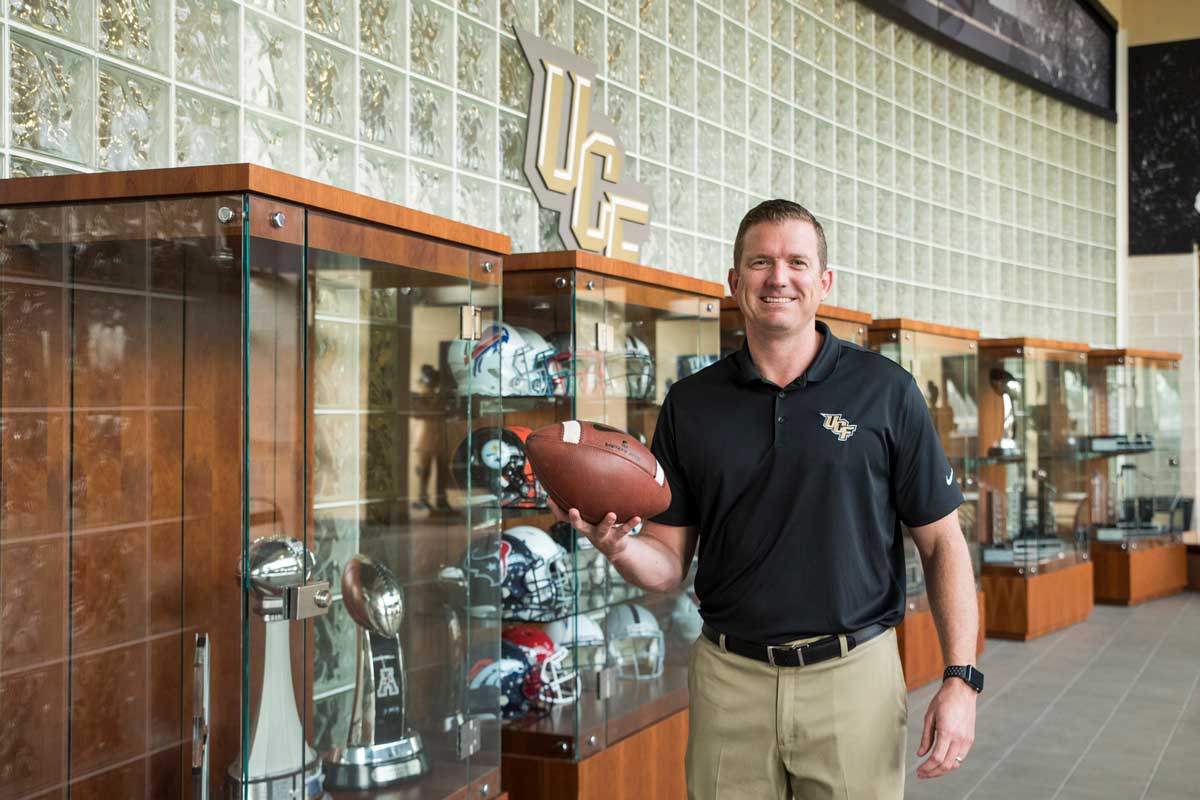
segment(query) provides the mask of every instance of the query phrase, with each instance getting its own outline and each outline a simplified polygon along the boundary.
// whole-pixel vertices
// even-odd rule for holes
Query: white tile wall
[[[1200,266],[1195,253],[1177,255],[1130,257],[1125,289],[1127,293],[1129,314],[1129,347],[1182,353],[1180,384],[1183,424],[1183,445],[1181,459],[1181,476],[1185,495],[1200,497],[1200,405],[1196,391],[1200,385]],[[1193,527],[1198,524],[1194,516]]]
[[[603,85],[597,96],[622,133],[641,179],[655,188],[649,263],[719,281],[725,272],[738,219],[753,203],[770,196],[793,196],[826,221],[837,278],[831,302],[868,311],[981,328],[986,335],[1037,335],[1109,344],[1115,342],[1115,127],[939,49],[850,0],[735,0],[723,3],[656,0],[139,0],[2,0],[1,151],[4,175],[251,160],[509,233],[519,251],[558,247],[553,215],[538,212],[520,170],[529,76],[509,27],[518,23],[597,61]]]

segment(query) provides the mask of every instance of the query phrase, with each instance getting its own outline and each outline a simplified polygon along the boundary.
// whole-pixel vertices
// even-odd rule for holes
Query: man
[[[628,581],[650,591],[670,591],[684,580],[697,545],[700,551],[695,587],[705,626],[691,653],[687,779],[691,798],[902,798],[907,699],[892,628],[904,618],[903,522],[908,527],[925,566],[929,596],[947,664],[965,667],[974,661],[978,620],[972,566],[955,512],[962,499],[916,383],[906,371],[879,355],[835,338],[814,315],[833,285],[822,227],[805,208],[789,201],[772,200],[750,210],[739,227],[728,284],[745,317],[745,348],[674,385],[663,404],[652,447],[672,488],[672,505],[633,537],[626,536],[641,520],[584,522],[573,508],[561,516],[585,534]],[[948,676],[929,706],[918,754],[920,778],[941,776],[960,765],[973,743],[976,690],[967,680]]]

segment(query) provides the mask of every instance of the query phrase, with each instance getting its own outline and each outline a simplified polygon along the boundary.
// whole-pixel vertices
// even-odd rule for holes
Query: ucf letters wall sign
[[[526,142],[524,172],[541,206],[560,212],[559,232],[568,249],[584,250],[627,261],[640,262],[641,250],[648,234],[651,191],[625,173],[625,151],[609,118],[592,108],[595,68],[586,60],[555,46],[517,27],[516,34],[533,74]]]

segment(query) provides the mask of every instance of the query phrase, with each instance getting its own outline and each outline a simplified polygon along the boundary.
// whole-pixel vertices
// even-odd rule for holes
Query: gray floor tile
[[[990,640],[979,664],[988,676],[988,691],[979,699],[976,744],[963,767],[943,778],[925,782],[915,778],[915,753],[925,709],[938,686],[925,687],[910,694],[910,750],[906,797],[916,800],[980,800],[1022,798],[1054,800],[1121,800],[1176,800],[1200,798],[1200,623],[1200,595],[1189,593],[1132,608],[1100,607],[1083,623],[1028,643]]]

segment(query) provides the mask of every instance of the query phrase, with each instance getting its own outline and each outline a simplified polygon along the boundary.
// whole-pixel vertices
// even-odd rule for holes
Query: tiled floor
[[[975,745],[960,769],[934,781],[917,779],[914,753],[919,742],[923,716],[937,685],[914,691],[909,698],[909,765],[906,798],[940,800],[1042,799],[1165,800],[1200,798],[1200,593],[1187,593],[1132,608],[1098,606],[1086,622],[1027,643],[989,639],[980,664],[986,675],[987,691],[980,697]]]

